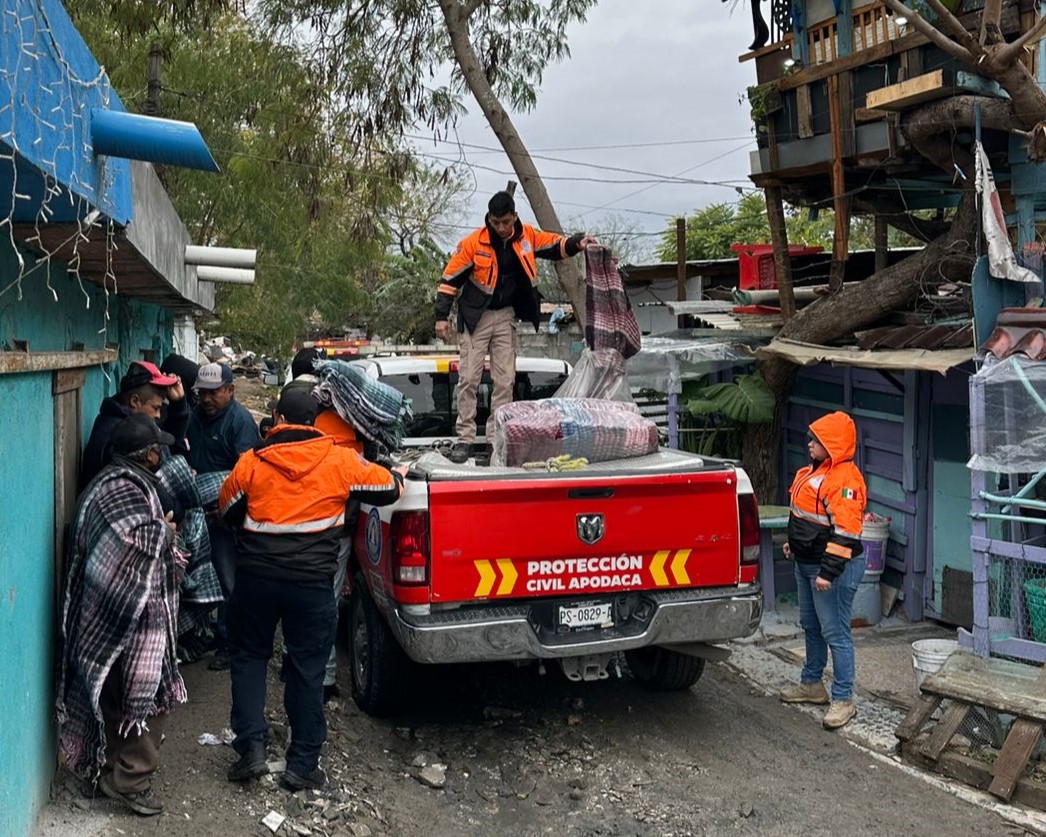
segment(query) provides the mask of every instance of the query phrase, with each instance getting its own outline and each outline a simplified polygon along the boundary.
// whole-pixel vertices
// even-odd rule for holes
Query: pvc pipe
[[[248,249],[191,245],[187,245],[185,249],[185,263],[193,265],[205,265],[230,268],[253,269],[256,264],[256,249]]]
[[[255,280],[255,271],[251,269],[243,269],[205,265],[197,266],[197,277],[199,281],[235,284],[253,284]]]
[[[1015,494],[1010,498],[1009,502],[1026,497],[1042,479],[1046,474],[1046,469],[1035,475],[1032,479]],[[1000,510],[1004,513],[1009,511],[1011,505],[1006,505]]]
[[[1019,499],[1015,496],[1000,496],[983,491],[979,493],[979,498],[998,504],[1007,504],[1006,508],[1013,506],[1043,510],[1046,510],[1046,501],[1030,499]]]
[[[91,138],[94,155],[104,155],[215,172],[220,170],[197,127],[192,123],[96,108],[91,110]]]
[[[1025,523],[1039,525],[1046,525],[1046,518],[1035,518],[1019,516],[1015,516],[993,513],[970,512],[970,517],[974,519],[985,520],[1002,520],[1017,523]]]

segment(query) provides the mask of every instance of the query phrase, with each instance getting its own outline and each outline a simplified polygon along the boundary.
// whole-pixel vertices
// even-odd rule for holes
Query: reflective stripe
[[[859,540],[861,533],[859,532],[852,532],[841,529],[838,527],[833,527],[833,533],[841,537],[851,538],[855,540]]]
[[[438,292],[447,295],[456,295],[457,289],[452,285],[447,283],[441,282],[438,287]]]
[[[395,480],[394,480],[383,484],[359,484],[350,486],[350,491],[388,490],[395,486]]]
[[[220,511],[223,515],[237,502],[244,497],[244,493],[241,489],[233,495],[222,507]]]
[[[307,521],[296,523],[274,523],[258,521],[247,515],[243,525],[244,529],[252,532],[268,534],[315,533],[339,526],[344,524],[345,518],[344,510],[337,515],[326,519]]]
[[[829,517],[810,513],[803,511],[792,505],[790,508],[790,512],[798,518],[823,525],[830,525],[831,522]]]
[[[852,556],[852,550],[848,547],[829,541],[825,548],[825,552],[830,555],[832,555],[846,559],[850,559]]]

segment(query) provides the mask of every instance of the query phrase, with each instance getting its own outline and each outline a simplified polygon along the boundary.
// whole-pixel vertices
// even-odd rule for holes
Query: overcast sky
[[[748,186],[749,152],[756,147],[743,91],[756,80],[754,64],[737,62],[752,38],[748,9],[707,0],[659,0],[655,3],[630,0],[601,0],[584,24],[574,26],[569,38],[572,58],[547,70],[534,111],[512,117],[531,154],[565,159],[575,163],[535,160],[562,221],[605,230],[608,212],[627,219],[626,223],[648,233],[665,229],[667,219],[715,202],[738,200],[734,184]],[[422,153],[463,159],[474,178],[475,192],[470,201],[471,215],[463,223],[480,224],[488,197],[514,178],[506,155],[494,149],[498,144],[473,99],[465,100],[470,112],[459,125],[458,138],[463,145],[420,143]],[[672,178],[732,182],[725,186],[647,181]],[[516,200],[523,220],[533,220],[520,189]],[[586,164],[624,168],[655,176],[602,170]],[[648,235],[640,239],[649,246],[656,238]],[[639,146],[593,149],[596,145]]]

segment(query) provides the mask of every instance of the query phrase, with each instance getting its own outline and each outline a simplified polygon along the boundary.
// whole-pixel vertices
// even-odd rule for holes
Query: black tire
[[[625,651],[625,659],[634,679],[646,687],[656,691],[680,691],[689,689],[701,678],[705,664],[705,659],[654,646]]]
[[[354,580],[348,608],[348,631],[351,691],[355,703],[365,712],[373,716],[386,716],[401,706],[410,661],[399,646],[373,601],[362,577],[358,574]]]

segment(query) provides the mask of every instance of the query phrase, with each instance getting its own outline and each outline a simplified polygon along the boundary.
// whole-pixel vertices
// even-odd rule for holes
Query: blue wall
[[[1,145],[16,149],[26,165],[0,167],[0,216],[6,216],[12,211],[12,173],[17,173],[17,194],[26,196],[15,201],[15,220],[32,221],[37,215],[43,190],[41,171],[58,183],[64,193],[50,202],[54,214],[43,221],[67,221],[84,216],[92,205],[121,225],[129,222],[131,211],[131,185],[129,161],[93,155],[90,135],[91,109],[96,108],[121,111],[125,109],[58,0],[4,0],[0,24],[0,113],[4,113]],[[6,79],[16,79],[15,89]]]
[[[55,615],[53,611],[54,448],[52,372],[0,375],[0,479],[5,487],[0,508],[0,685],[3,697],[0,728],[0,836],[29,834],[37,810],[45,803],[55,764],[52,677]],[[142,350],[155,350],[157,362],[171,351],[172,329],[171,315],[159,307],[112,295],[108,298],[108,329],[99,333],[105,324],[106,296],[98,287],[85,282],[84,289],[57,264],[48,275],[41,267],[23,280],[21,301],[14,286],[0,295],[0,348],[9,348],[12,339],[28,340],[32,351],[70,351],[79,343],[92,350],[119,340],[120,357],[117,363],[88,369],[82,394],[82,434],[85,441],[103,397],[112,393],[129,360],[142,358]],[[16,263],[6,239],[0,237],[0,292],[14,279]],[[47,288],[48,278],[59,300]]]

